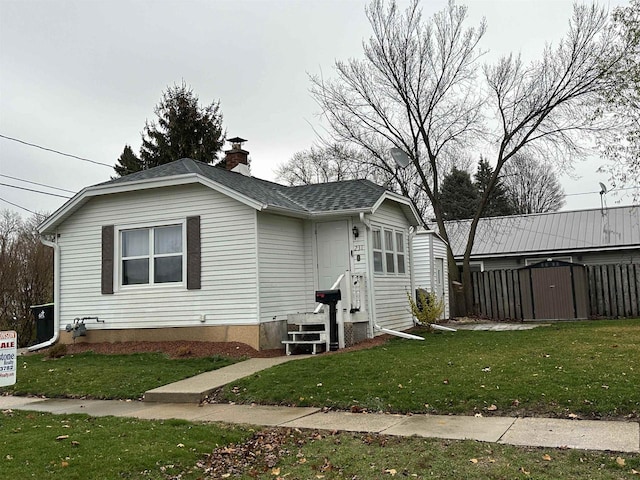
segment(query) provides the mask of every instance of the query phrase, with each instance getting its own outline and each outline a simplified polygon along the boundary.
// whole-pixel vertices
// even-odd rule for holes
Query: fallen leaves
[[[542,459],[546,461],[551,461],[552,459],[550,455],[546,454],[542,456]]]
[[[620,466],[625,466],[626,463],[624,458],[618,456],[616,459],[616,463]]]
[[[269,473],[274,477],[279,478],[281,474],[281,467],[277,464],[281,458],[296,454],[290,449],[301,446],[305,443],[322,437],[316,432],[304,437],[299,429],[283,428],[255,432],[245,443],[226,445],[215,450],[203,460],[198,462],[196,466],[209,478],[229,478],[241,475],[257,476],[264,473]],[[333,468],[327,458],[323,467],[329,469]],[[298,462],[303,463],[307,461],[301,458]]]
[[[69,435],[60,435],[58,436],[57,436],[55,440],[57,441],[61,441],[69,438]]]

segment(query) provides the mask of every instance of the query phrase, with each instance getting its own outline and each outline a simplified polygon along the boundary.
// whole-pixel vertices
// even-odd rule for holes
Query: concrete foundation
[[[235,342],[244,343],[258,350],[275,349],[282,348],[281,340],[286,339],[286,320],[269,322],[257,325],[216,325],[164,328],[126,329],[88,329],[86,336],[76,337],[75,343],[87,343],[146,341],[150,342],[173,341]],[[69,344],[74,343],[71,333],[61,330],[59,343]]]

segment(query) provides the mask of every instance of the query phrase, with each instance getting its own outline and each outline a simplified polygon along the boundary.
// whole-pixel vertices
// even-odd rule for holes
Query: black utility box
[[[30,306],[30,308],[36,322],[36,342],[39,343],[45,342],[54,337],[54,306],[53,302],[48,304]]]

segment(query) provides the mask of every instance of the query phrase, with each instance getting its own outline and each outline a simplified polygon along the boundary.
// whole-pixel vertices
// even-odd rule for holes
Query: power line
[[[565,194],[565,196],[575,196],[580,195],[595,194],[599,194],[602,192],[598,191],[592,191],[590,192],[581,192],[575,193]],[[633,186],[635,187],[630,187],[616,188],[614,191],[613,189],[607,192],[608,193],[615,191],[626,190],[628,190],[638,188],[637,186]]]
[[[0,201],[3,201],[13,206],[24,210],[35,215],[37,213],[33,211],[17,204],[0,197]]]
[[[75,155],[69,154],[52,149],[11,137],[1,134],[0,133],[0,137],[26,145],[65,156],[83,161],[89,162],[95,164],[113,168],[113,165],[108,164],[81,157]]]
[[[36,185],[41,186],[48,188],[75,194],[76,192],[74,191],[61,188],[48,185],[31,181],[11,176],[4,174],[0,174],[0,177],[3,177],[23,182]]]
[[[17,189],[36,193],[48,195],[67,199],[72,198],[69,196],[46,192],[27,188],[4,183],[0,183],[0,186],[4,186]]]

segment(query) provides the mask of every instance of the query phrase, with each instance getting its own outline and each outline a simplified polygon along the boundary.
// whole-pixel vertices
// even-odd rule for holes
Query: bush
[[[409,303],[411,313],[418,321],[422,325],[428,325],[438,320],[444,312],[444,302],[438,298],[437,294],[433,292],[428,292],[423,289],[418,289],[418,302],[416,303],[410,293],[407,291],[407,296]]]

